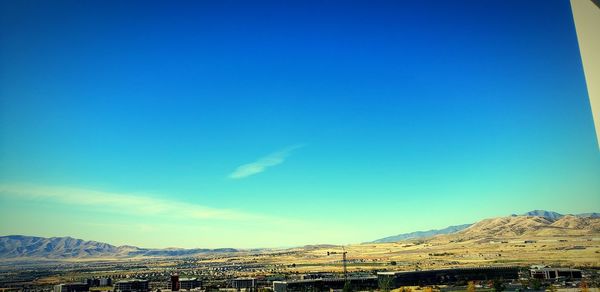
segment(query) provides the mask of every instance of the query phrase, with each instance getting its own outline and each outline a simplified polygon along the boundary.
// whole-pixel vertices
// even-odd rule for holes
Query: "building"
[[[308,279],[306,280],[300,280],[278,281],[273,281],[273,291],[276,292],[309,291],[319,291],[318,287],[320,287],[320,279]]]
[[[148,280],[135,279],[132,279],[128,280],[124,280],[116,282],[114,286],[114,292],[148,292],[149,290],[149,284]]]
[[[531,277],[536,279],[553,280],[559,280],[557,279],[566,280],[578,280],[582,278],[582,274],[581,270],[565,268],[538,267],[533,267],[535,268],[530,269],[530,273]]]
[[[54,292],[80,292],[89,291],[89,285],[86,283],[70,283],[66,284],[62,284],[56,285],[53,287]]]
[[[256,288],[256,279],[254,278],[237,278],[231,280],[231,286],[236,289],[252,289]]]
[[[191,290],[197,288],[201,288],[202,286],[202,281],[197,278],[178,278],[177,281],[177,286],[178,284],[177,290],[173,290],[172,288],[174,285],[173,276],[168,284],[166,288],[172,291],[185,290]]]
[[[388,288],[398,288],[404,286],[417,286],[452,284],[474,280],[489,280],[498,279],[511,280],[519,278],[519,267],[482,267],[480,268],[465,268],[447,269],[420,271],[386,272],[380,272],[377,274],[380,287],[382,285],[390,286]]]
[[[89,278],[91,279],[86,279],[86,283],[91,287],[107,286],[111,286],[112,284],[112,280],[109,278]]]
[[[171,291],[179,291],[180,288],[179,277],[176,273],[175,275],[171,275],[170,281],[168,287]]]
[[[112,279],[110,278],[99,278],[99,286],[103,286],[101,287],[108,286],[112,286]]]
[[[339,290],[344,288],[346,281],[344,278],[323,278],[319,279],[294,280],[284,281],[273,281],[273,288],[274,292],[290,292],[313,291],[322,291]],[[365,291],[377,289],[378,285],[378,278],[374,276],[369,277],[349,277],[347,280],[353,290],[361,291]]]
[[[336,275],[332,273],[320,272],[316,272],[312,273],[309,273],[301,275],[301,279],[304,280],[314,279],[331,278],[335,278],[336,276]]]
[[[185,290],[191,290],[197,288],[201,288],[202,286],[202,281],[197,278],[181,278],[180,281],[180,289]]]

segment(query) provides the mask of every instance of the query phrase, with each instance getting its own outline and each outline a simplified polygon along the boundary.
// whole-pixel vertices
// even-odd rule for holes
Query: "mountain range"
[[[115,246],[110,244],[94,241],[89,241],[68,237],[55,237],[49,238],[30,236],[14,235],[0,237],[0,258],[42,258],[55,259],[78,258],[106,258],[111,257],[115,258],[128,257],[154,257],[185,256],[210,253],[226,253],[237,252],[238,250],[230,248],[210,249],[182,249],[178,248],[154,249],[141,248],[127,245],[121,246]]]
[[[493,221],[498,218],[489,219],[485,219],[475,224],[466,224],[451,226],[441,229],[436,229],[425,231],[419,231],[407,233],[404,233],[375,240],[371,243],[376,243],[395,242],[403,240],[412,239],[427,238],[440,235],[447,235],[462,232],[465,234],[473,234],[479,232],[479,235],[492,235],[487,233],[508,228],[508,225],[503,225],[510,223],[515,224],[515,221],[527,221],[527,223],[521,222],[521,229],[525,230],[534,226],[539,226],[539,224],[534,224],[528,221],[534,221],[538,219],[528,219],[524,220],[521,218],[529,217],[539,217],[547,220],[543,223],[550,226],[556,221],[564,217],[589,218],[600,218],[600,213],[583,213],[574,215],[568,214],[561,214],[553,211],[539,210],[534,210],[518,215],[514,214],[509,217],[499,217],[502,218],[507,218],[514,217],[522,219],[512,220],[499,220]],[[521,232],[519,227],[514,227],[518,229],[512,233],[516,234]],[[572,219],[564,220],[565,222],[574,220]],[[496,229],[490,226],[496,224]],[[485,224],[485,228],[481,227]]]
[[[564,215],[556,212],[540,210],[535,210],[519,215],[485,219],[475,223],[452,226],[442,229],[405,233],[376,240],[372,243],[380,243],[423,238],[436,238],[453,241],[500,239],[511,238],[529,238],[553,236],[579,236],[600,234],[600,213],[589,213],[573,215]],[[85,240],[68,237],[55,237],[49,238],[19,235],[10,235],[8,236],[0,236],[0,259],[12,260],[106,258],[159,257],[171,257],[223,253],[235,253],[243,251],[231,248],[205,249],[198,248],[192,249],[171,248],[161,249],[151,249],[125,245],[117,246],[106,243]],[[319,246],[307,246],[303,249],[310,249]]]

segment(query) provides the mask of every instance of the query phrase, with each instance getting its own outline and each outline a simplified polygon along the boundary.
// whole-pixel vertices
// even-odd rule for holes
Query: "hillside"
[[[566,215],[555,220],[551,220],[547,218],[538,216],[513,216],[485,219],[472,225],[468,228],[453,234],[448,237],[457,240],[463,240],[491,238],[497,239],[518,238],[552,237],[567,236],[576,236],[591,235],[600,233],[600,218],[590,217],[579,217],[571,215]]]
[[[597,221],[592,219],[600,218],[600,213],[595,212],[572,215],[571,214],[565,215],[557,212],[544,210],[534,210],[518,215],[514,214],[508,217],[504,217],[485,219],[480,221],[475,224],[467,224],[452,226],[442,229],[437,229],[400,234],[379,239],[370,242],[375,243],[396,242],[411,239],[429,238],[437,236],[457,234],[460,237],[484,238],[489,237],[509,237],[525,235],[537,235],[542,236],[565,235],[568,233],[572,235],[583,234],[589,234],[594,227]]]
[[[459,232],[457,233],[464,236],[483,237],[509,237],[520,236],[526,233],[534,232],[551,225],[552,221],[546,218],[538,216],[510,216],[508,217],[504,217],[485,219],[474,224],[465,230]]]
[[[587,230],[591,232],[600,232],[600,218],[596,217],[579,217],[568,215],[559,219],[551,224],[552,227],[570,229]]]
[[[94,241],[88,241],[67,237],[55,237],[49,238],[18,235],[0,236],[0,258],[36,258],[57,259],[80,258],[150,257],[188,256],[197,254],[238,252],[237,250],[229,248],[213,249],[181,249],[177,248],[161,249],[148,249],[131,246],[116,246],[105,243]]]

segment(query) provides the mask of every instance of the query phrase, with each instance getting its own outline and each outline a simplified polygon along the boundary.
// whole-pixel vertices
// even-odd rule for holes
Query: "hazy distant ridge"
[[[443,234],[449,234],[457,232],[467,228],[472,224],[464,224],[462,225],[451,226],[441,229],[436,229],[425,231],[419,231],[407,233],[400,234],[379,239],[372,242],[374,243],[395,242],[408,239],[412,239],[430,237]]]
[[[543,217],[549,220],[556,220],[564,216],[564,215],[553,211],[539,210],[532,210],[521,215],[524,216],[536,216]],[[512,216],[517,216],[515,215],[514,215]]]
[[[67,237],[55,237],[49,238],[18,235],[0,236],[0,258],[44,258],[53,259],[76,258],[127,257],[143,256],[150,257],[175,256],[185,256],[197,254],[216,253],[237,252],[238,250],[230,248],[208,249],[182,249],[178,248],[160,249],[149,249],[132,246],[116,246],[105,243],[94,241],[88,241]]]

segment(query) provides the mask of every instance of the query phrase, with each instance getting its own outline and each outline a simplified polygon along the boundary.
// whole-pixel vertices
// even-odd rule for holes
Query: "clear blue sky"
[[[319,243],[356,243],[404,232],[442,227],[537,209],[571,213],[600,211],[600,160],[569,1],[257,1],[14,1],[0,1],[0,222],[0,233],[73,237],[149,247],[264,247]]]

